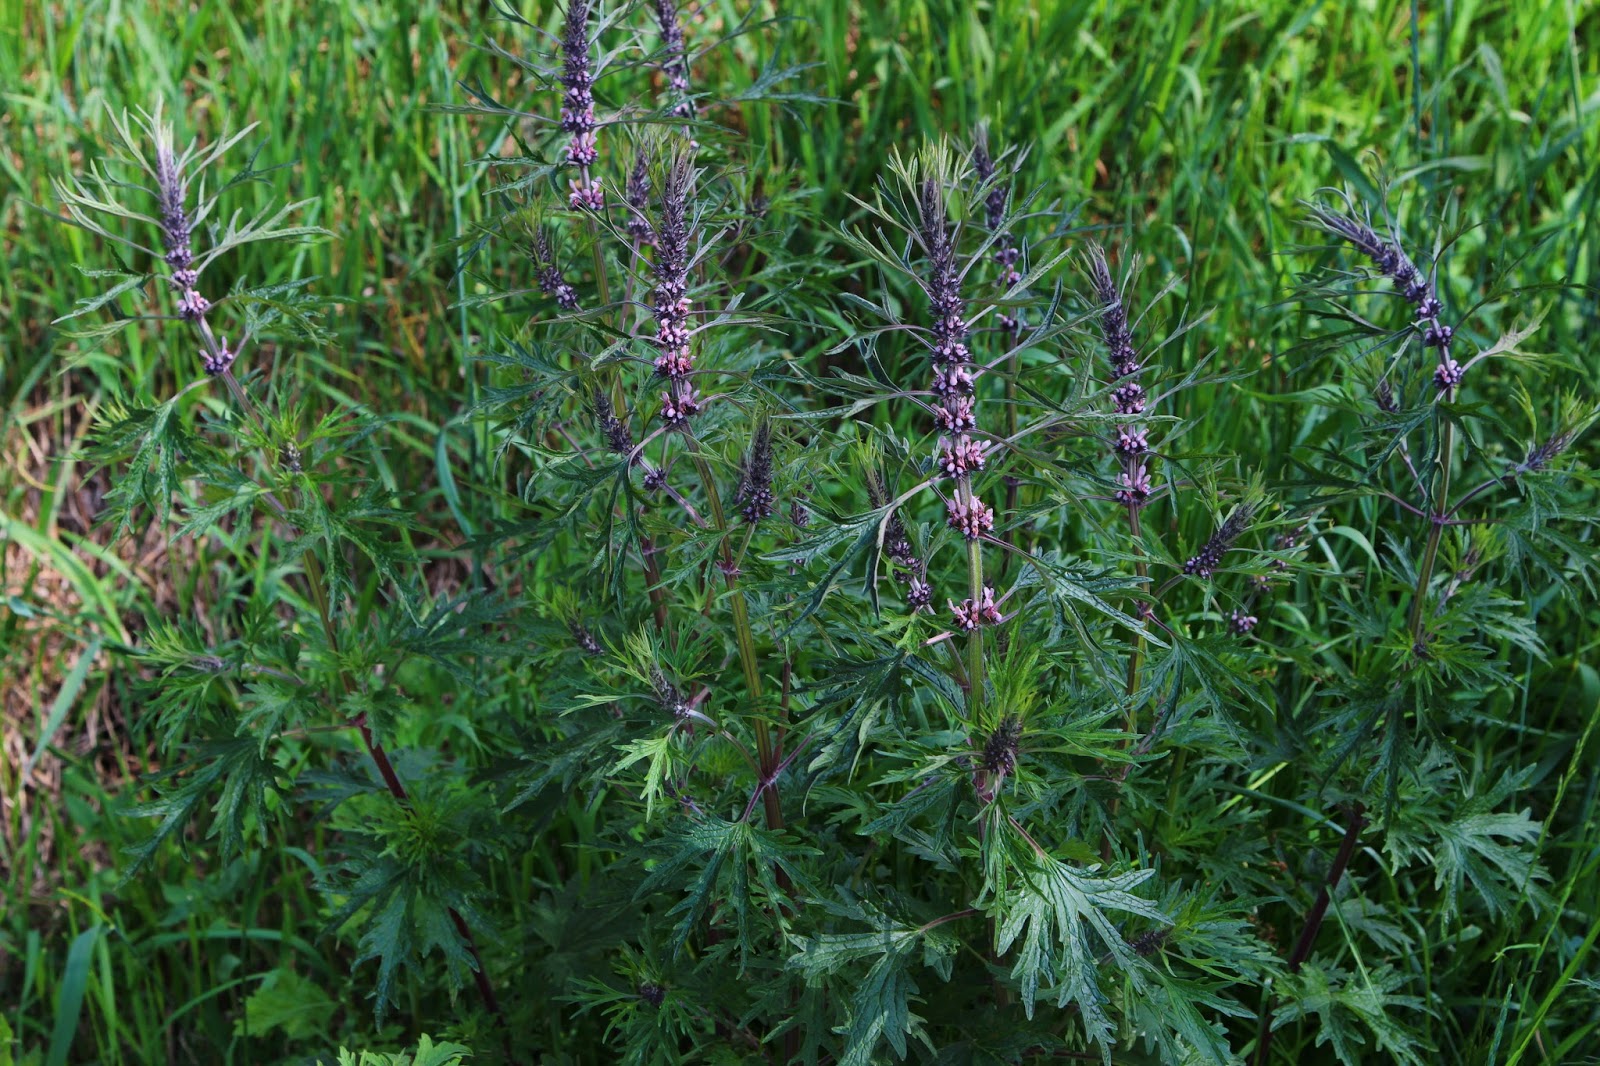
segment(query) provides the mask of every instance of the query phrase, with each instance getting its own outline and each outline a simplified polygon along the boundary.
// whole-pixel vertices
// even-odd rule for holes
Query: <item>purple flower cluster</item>
[[[1424,346],[1438,349],[1438,360],[1433,377],[1437,389],[1448,397],[1462,383],[1465,370],[1452,356],[1453,328],[1439,321],[1443,308],[1431,275],[1417,267],[1397,241],[1381,237],[1366,221],[1315,206],[1311,212],[1314,219],[1325,230],[1349,243],[1370,260],[1414,309],[1416,326],[1422,333]]]
[[[541,227],[534,230],[533,249],[536,272],[536,282],[543,293],[554,298],[559,308],[565,311],[576,311],[579,307],[579,302],[574,288],[562,277],[547,236]]]
[[[1186,575],[1208,578],[1220,567],[1224,556],[1248,527],[1255,513],[1255,506],[1248,502],[1237,507],[1207,541],[1198,553],[1187,560],[1182,570]]]
[[[756,430],[745,462],[738,494],[741,505],[741,514],[746,523],[754,525],[775,512],[775,497],[772,490],[772,453],[770,424],[762,419]]]
[[[1569,426],[1529,450],[1522,464],[1519,472],[1536,472],[1544,469],[1556,458],[1568,448],[1577,437],[1577,428]]]
[[[234,362],[237,353],[229,349],[226,338],[222,338],[217,341],[215,349],[202,348],[201,353],[203,367],[207,373],[214,376],[221,374],[230,369]]]
[[[1012,773],[1015,769],[1023,728],[1021,719],[1016,716],[1007,714],[1001,721],[989,737],[984,746],[981,763],[982,768],[991,774],[1004,775]]]
[[[907,530],[899,514],[895,513],[890,515],[884,531],[883,553],[891,562],[895,571],[906,583],[904,595],[908,606],[915,612],[930,606],[933,597],[931,585],[926,581],[926,564],[917,555]],[[889,502],[889,495],[876,471],[869,469],[866,477],[869,500],[875,508],[881,508]]]
[[[1253,576],[1249,594],[1240,605],[1232,610],[1225,619],[1228,632],[1235,637],[1245,637],[1251,634],[1260,621],[1254,611],[1257,601],[1270,595],[1277,576],[1288,570],[1288,564],[1283,558],[1275,558],[1268,563],[1272,573]],[[1229,524],[1235,520],[1230,518],[1200,553],[1186,564],[1185,571],[1205,578],[1219,564],[1222,552],[1227,550],[1228,544],[1218,544],[1219,539],[1230,533],[1236,535],[1239,530],[1229,530]],[[1308,528],[1303,523],[1273,537],[1273,548],[1279,553],[1289,553],[1299,548]],[[1249,519],[1248,514],[1239,524],[1240,530]],[[1210,568],[1201,573],[1202,565]]]
[[[1137,379],[1143,368],[1134,344],[1126,306],[1113,277],[1103,247],[1091,245],[1089,251],[1090,277],[1095,296],[1101,306],[1099,321],[1102,338],[1108,350],[1112,382],[1116,382],[1111,397],[1115,412],[1129,421],[1117,425],[1113,446],[1122,466],[1115,495],[1118,501],[1132,508],[1142,507],[1151,496],[1152,486],[1148,468],[1149,439],[1147,431],[1133,420],[1145,411],[1146,392]]]
[[[625,184],[625,199],[629,210],[625,230],[640,247],[654,247],[656,243],[655,231],[649,217],[651,184],[649,173],[649,153],[642,144],[637,152]]]
[[[671,112],[672,116],[688,120],[695,116],[695,107],[690,94],[690,67],[683,33],[674,0],[656,0],[655,11],[662,42],[662,67],[675,99]]]
[[[168,282],[179,292],[191,291],[199,278],[192,268],[193,258],[191,247],[192,224],[186,209],[187,182],[171,145],[163,141],[157,145],[156,179],[165,262],[171,271]]]
[[[649,677],[654,696],[660,708],[680,720],[688,718],[694,707],[685,700],[677,687],[658,666],[652,664],[649,669]]]
[[[1012,233],[1005,226],[1008,191],[1005,185],[995,180],[996,168],[988,148],[986,131],[981,128],[972,153],[973,166],[984,195],[986,227],[998,236],[992,248],[992,257],[1000,268],[1000,276],[1004,286],[1010,287],[1023,279],[1016,267],[1022,255]],[[1008,316],[1002,316],[1002,325],[1014,331],[1020,324]]]
[[[809,526],[811,519],[811,511],[806,505],[808,498],[806,492],[796,492],[792,498],[789,513],[789,521],[797,528],[802,529]],[[808,485],[808,490],[812,487]]]
[[[994,511],[974,496],[964,500],[959,496],[947,502],[947,522],[950,527],[957,530],[968,540],[977,540],[993,529],[994,519]]]
[[[660,222],[656,230],[656,250],[652,265],[655,282],[653,305],[656,333],[652,341],[658,352],[654,362],[655,373],[669,382],[669,390],[663,393],[662,419],[668,426],[680,426],[700,411],[699,397],[688,381],[694,365],[688,322],[692,305],[687,295],[691,254],[689,208],[695,176],[688,158],[681,157],[673,161],[662,196]]]
[[[632,434],[627,424],[616,414],[611,397],[604,388],[595,388],[590,397],[596,421],[609,451],[619,455],[628,455],[633,451],[634,445]]]
[[[586,655],[595,656],[602,654],[603,649],[591,632],[578,620],[574,619],[569,622],[569,630],[578,648]]]
[[[172,146],[163,139],[157,146],[156,177],[164,260],[170,271],[168,284],[180,294],[178,305],[180,316],[188,320],[198,320],[209,308],[209,303],[195,288],[199,275],[192,267],[194,257],[191,249],[192,225],[186,207],[187,183]]]
[[[568,163],[580,169],[580,176],[571,181],[570,203],[574,209],[599,211],[604,207],[604,197],[599,180],[591,176],[590,168],[598,159],[593,87],[595,80],[589,31],[591,9],[589,0],[569,0],[561,43],[563,70],[560,78],[564,89],[559,129],[572,135],[567,146]]]
[[[199,273],[194,267],[194,257],[191,246],[193,223],[187,209],[187,181],[183,172],[183,164],[176,153],[170,139],[170,130],[157,135],[155,172],[164,262],[169,269],[169,285],[178,294],[176,307],[179,318],[197,325],[203,342],[200,352],[203,368],[211,376],[221,375],[232,368],[238,353],[230,348],[225,338],[217,339],[205,319],[212,305],[197,288]]]
[[[960,630],[970,632],[984,625],[991,625],[1001,623],[1003,617],[995,601],[993,587],[984,586],[981,597],[975,600],[969,596],[958,604],[953,601],[949,602],[956,626]]]
[[[977,431],[973,396],[976,374],[966,342],[967,328],[960,288],[960,269],[945,213],[942,188],[935,179],[924,180],[919,201],[920,236],[929,259],[928,271],[923,283],[929,297],[933,321],[929,346],[933,369],[932,391],[937,399],[933,412],[940,435],[937,460],[939,472],[957,480],[955,495],[948,505],[948,523],[972,540],[993,528],[993,512],[971,493],[971,474],[983,468],[990,445],[971,436]]]
[[[1273,547],[1280,552],[1288,552],[1296,550],[1300,545],[1301,538],[1305,535],[1306,526],[1302,524],[1286,532],[1279,534],[1274,538]],[[1267,592],[1275,579],[1270,575],[1258,575],[1254,580],[1255,591],[1259,594]],[[1287,570],[1289,564],[1281,558],[1272,560],[1269,565],[1272,570],[1280,574]]]

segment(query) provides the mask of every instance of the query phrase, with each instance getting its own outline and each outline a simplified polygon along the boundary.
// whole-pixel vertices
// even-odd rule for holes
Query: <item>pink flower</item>
[[[976,540],[986,532],[992,530],[994,522],[994,511],[974,496],[969,503],[963,503],[960,499],[951,500],[947,506],[947,522],[953,528],[959,530],[968,540]]]

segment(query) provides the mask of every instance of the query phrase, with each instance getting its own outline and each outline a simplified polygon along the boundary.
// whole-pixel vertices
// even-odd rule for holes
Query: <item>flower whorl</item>
[[[629,209],[625,230],[642,247],[653,247],[656,243],[655,231],[649,217],[651,185],[649,170],[650,155],[642,144],[637,151],[625,185],[625,199]]]
[[[1015,268],[1022,255],[1014,236],[1004,224],[1009,191],[1004,184],[995,180],[997,171],[988,147],[986,128],[980,128],[972,154],[972,161],[984,198],[986,227],[997,235],[992,252],[993,259],[1000,266],[1002,283],[1008,287],[1022,280],[1022,274]],[[1007,317],[1007,324],[1015,325],[1017,320]]]
[[[690,95],[690,67],[683,32],[674,0],[655,0],[655,13],[662,41],[662,66],[675,100],[670,112],[675,118],[692,119],[695,114],[695,107]]]
[[[1116,382],[1111,394],[1114,411],[1131,421],[1117,425],[1113,446],[1122,466],[1115,498],[1129,507],[1143,506],[1151,492],[1147,455],[1150,449],[1148,431],[1130,420],[1143,413],[1146,406],[1146,392],[1137,379],[1143,368],[1134,343],[1126,305],[1112,273],[1103,248],[1096,244],[1089,248],[1089,274],[1095,298],[1100,305],[1099,320],[1101,335],[1109,354],[1111,380]]]
[[[535,228],[533,239],[533,257],[535,261],[535,276],[537,285],[543,293],[554,298],[559,308],[565,311],[575,311],[580,307],[575,288],[564,279],[557,264],[551,247],[543,228]]]
[[[689,210],[696,175],[687,156],[673,159],[662,194],[660,220],[655,232],[656,246],[652,266],[655,282],[652,300],[656,331],[653,341],[658,353],[654,362],[655,372],[672,384],[664,395],[663,418],[670,425],[680,424],[701,409],[688,380],[694,365],[688,322],[691,304],[687,294],[692,253]]]
[[[1432,377],[1439,391],[1448,396],[1461,384],[1466,371],[1451,355],[1454,328],[1441,322],[1443,307],[1432,276],[1418,267],[1397,240],[1380,236],[1367,221],[1320,207],[1313,207],[1310,214],[1317,225],[1350,244],[1390,279],[1395,289],[1414,308],[1415,328],[1422,332],[1424,347],[1438,348],[1438,362]]]
[[[591,13],[590,0],[568,0],[561,45],[563,64],[560,80],[564,88],[559,128],[571,135],[566,151],[568,163],[580,170],[580,175],[571,181],[569,199],[573,209],[598,211],[604,207],[604,194],[599,180],[591,177],[589,169],[598,159],[597,128],[593,91],[596,75],[592,59],[589,25]]]
[[[742,474],[738,495],[741,506],[740,512],[746,523],[753,525],[775,513],[775,497],[772,490],[773,479],[771,429],[770,423],[762,419],[753,436]]]
[[[212,305],[196,288],[199,279],[191,246],[193,221],[187,209],[187,180],[183,171],[184,160],[176,154],[168,127],[162,127],[157,134],[155,176],[164,262],[169,268],[169,285],[178,295],[177,309],[179,317],[187,321],[200,322]],[[203,360],[209,373],[217,374],[229,367],[233,360],[224,347],[215,353],[203,353]]]
[[[1248,527],[1255,513],[1255,506],[1250,503],[1243,503],[1236,508],[1206,542],[1198,553],[1187,560],[1182,568],[1186,575],[1208,578],[1220,567],[1224,556]]]

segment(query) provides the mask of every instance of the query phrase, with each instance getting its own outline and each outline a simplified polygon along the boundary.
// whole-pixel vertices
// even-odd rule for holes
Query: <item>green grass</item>
[[[469,161],[493,148],[498,130],[429,108],[456,100],[457,79],[508,87],[508,71],[472,45],[505,29],[484,19],[483,6],[417,2],[169,3],[0,1],[0,242],[0,404],[6,459],[0,466],[0,542],[7,607],[0,615],[6,761],[0,763],[0,1014],[41,1063],[117,1063],[255,1061],[251,1038],[236,1032],[240,1004],[265,973],[290,961],[312,973],[332,965],[315,942],[317,907],[301,860],[282,854],[218,868],[171,852],[146,876],[119,888],[114,853],[143,830],[113,812],[150,753],[130,738],[138,710],[132,680],[90,642],[120,642],[143,606],[204,622],[207,589],[238,561],[228,543],[150,545],[139,555],[110,552],[85,524],[103,487],[70,458],[118,363],[141,379],[170,383],[183,373],[151,339],[130,332],[63,373],[69,355],[50,323],[90,290],[76,269],[105,266],[105,250],[50,219],[49,177],[79,170],[104,141],[106,109],[184,103],[204,134],[257,121],[262,163],[287,165],[251,194],[264,201],[313,197],[307,220],[335,232],[291,264],[248,249],[226,266],[254,282],[307,272],[338,302],[328,321],[339,341],[324,353],[276,352],[277,366],[320,406],[354,402],[401,416],[382,477],[420,492],[441,530],[494,517],[468,490],[453,499],[439,480],[440,456],[482,457],[471,436],[450,426],[465,404],[475,340],[491,323],[460,312],[451,241],[484,215],[486,175]],[[1593,327],[1600,262],[1600,55],[1579,46],[1600,36],[1600,9],[1579,4],[1431,3],[1419,28],[1408,2],[1148,4],[816,0],[801,18],[735,40],[703,62],[736,80],[769,61],[815,63],[802,80],[836,103],[781,122],[751,110],[751,132],[817,200],[820,218],[847,219],[892,150],[941,131],[965,136],[986,119],[998,145],[1027,149],[1024,176],[1062,204],[1065,220],[1145,249],[1149,277],[1182,276],[1176,300],[1207,320],[1184,340],[1183,361],[1216,351],[1223,365],[1265,368],[1249,386],[1191,390],[1184,415],[1203,413],[1196,452],[1224,443],[1279,476],[1283,440],[1318,427],[1257,396],[1322,380],[1297,353],[1309,324],[1286,299],[1306,264],[1298,201],[1379,161],[1396,180],[1408,229],[1440,211],[1448,229],[1472,223],[1450,255],[1456,275],[1487,281],[1510,235],[1524,283],[1551,285],[1540,347],[1565,354],[1591,390],[1600,370]],[[1596,1028],[1545,1034],[1539,1024],[1561,1000],[1593,997],[1600,844],[1595,608],[1532,604],[1552,646],[1549,662],[1529,662],[1514,713],[1465,743],[1492,764],[1510,747],[1558,785],[1541,848],[1562,905],[1545,926],[1508,923],[1455,945],[1417,944],[1444,966],[1483,966],[1484,1002],[1440,1005],[1427,1036],[1472,1061],[1579,1062]],[[360,1000],[334,1011],[328,1046],[368,1023]],[[9,757],[34,754],[50,733],[36,788]],[[1331,564],[1359,570],[1359,550],[1340,543]],[[1523,308],[1489,308],[1484,320],[1508,328]],[[728,24],[742,5],[714,0],[710,14]]]

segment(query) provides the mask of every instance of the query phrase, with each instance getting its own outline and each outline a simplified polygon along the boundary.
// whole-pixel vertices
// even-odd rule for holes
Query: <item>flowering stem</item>
[[[605,269],[603,249],[601,244],[599,226],[592,213],[587,221],[590,233],[596,282],[602,306],[609,306],[609,288],[607,274]],[[625,309],[618,309],[619,318]]]
[[[968,705],[969,719],[976,721],[977,713],[983,702],[984,686],[983,625],[978,625],[970,632],[968,647]],[[979,605],[983,596],[983,568],[981,543],[975,539],[968,542],[968,563],[972,602]],[[969,485],[966,491],[970,499],[972,494]]]
[[[714,526],[719,536],[725,579],[729,592],[737,647],[749,698],[755,713],[753,720],[761,777],[758,787],[762,790],[765,816],[769,829],[783,829],[784,823],[776,782],[772,780],[777,769],[777,759],[768,723],[760,715],[761,681],[746,597],[738,586],[736,565],[728,540],[726,519],[712,473],[697,440],[690,435],[692,460],[707,496]]]
[[[1455,428],[1453,422],[1446,422],[1441,435],[1440,458],[1441,471],[1438,490],[1433,500],[1429,535],[1420,567],[1410,613],[1409,625],[1414,649],[1425,650],[1425,605],[1429,586],[1436,562],[1447,513]]]
[[[593,257],[595,278],[601,307],[610,306],[609,284],[605,266],[599,224],[591,212],[587,220]],[[619,418],[627,420],[627,406],[620,375],[614,373],[608,375],[613,404]],[[622,331],[622,318],[627,309],[623,307],[616,310],[618,332]]]
[[[1138,680],[1144,649],[1144,634],[1142,629],[1134,633],[1134,645],[1128,660],[1125,694],[1130,700],[1127,731],[1132,734],[1136,725],[1136,716],[1131,700],[1138,688]],[[1136,565],[1136,572],[1140,580],[1141,588],[1147,584],[1148,566],[1143,553],[1141,527],[1138,504],[1130,502],[1128,506],[1128,514],[1132,541],[1139,556]]]
[[[1007,402],[1007,438],[1015,437],[1018,431],[1017,378],[1019,371],[1019,354],[1014,350],[1010,357],[1004,395]],[[1006,477],[1005,511],[1007,515],[1015,515],[1019,496],[1019,481],[1012,477]],[[1010,554],[1002,556],[1001,567],[1002,579],[1008,574],[1011,561]],[[1006,536],[1008,542],[1015,544],[1018,538],[1016,530],[1009,530]]]

